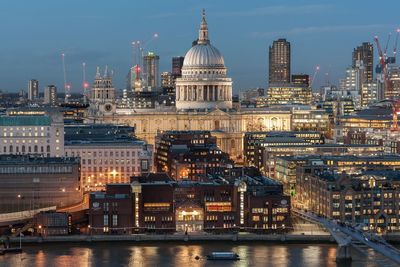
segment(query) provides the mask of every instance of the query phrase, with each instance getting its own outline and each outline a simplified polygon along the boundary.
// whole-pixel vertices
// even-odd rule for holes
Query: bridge
[[[371,249],[379,253],[394,262],[400,265],[400,250],[387,243],[384,239],[377,235],[372,233],[364,233],[352,227],[337,223],[336,221],[320,217],[312,213],[299,210],[293,208],[292,210],[295,214],[304,219],[324,226],[331,234],[338,244],[337,259],[339,261],[351,260],[351,252],[350,248],[354,248],[368,257],[368,250]]]

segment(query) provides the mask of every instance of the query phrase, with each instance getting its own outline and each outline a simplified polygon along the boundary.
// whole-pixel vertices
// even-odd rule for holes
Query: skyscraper
[[[57,104],[57,90],[56,86],[52,85],[48,85],[45,89],[44,94],[44,104],[48,104],[52,106],[56,106]]]
[[[172,74],[175,78],[180,77],[182,73],[181,71],[183,64],[184,58],[183,56],[179,56],[177,57],[173,57],[172,60]]]
[[[278,83],[290,83],[291,71],[290,73],[291,63],[291,53],[290,42],[287,42],[286,39],[279,39],[274,41],[272,46],[269,47],[269,84]]]
[[[28,99],[32,101],[33,100],[37,99],[39,95],[39,82],[37,80],[33,79],[28,82]]]
[[[352,66],[353,68],[357,67],[357,61],[361,61],[362,60],[364,68],[362,78],[362,83],[369,83],[373,81],[373,46],[372,44],[368,42],[364,42],[359,46],[354,49],[352,55]]]
[[[160,86],[159,81],[160,80],[159,75],[159,56],[155,54],[152,52],[148,52],[147,54],[143,56],[143,79],[146,87],[156,88]]]

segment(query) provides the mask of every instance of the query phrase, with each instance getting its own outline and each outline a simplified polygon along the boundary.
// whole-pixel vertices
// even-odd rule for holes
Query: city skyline
[[[149,40],[155,32],[159,37],[150,43],[148,48],[160,56],[160,71],[171,71],[172,56],[183,56],[197,36],[193,30],[198,27],[198,15],[203,7],[207,10],[210,26],[210,37],[223,54],[229,71],[228,75],[233,78],[234,93],[247,88],[266,87],[267,83],[268,48],[277,38],[286,38],[292,45],[292,73],[305,73],[312,75],[317,64],[322,68],[314,82],[317,88],[325,82],[327,73],[332,84],[338,84],[338,79],[344,77],[346,67],[351,65],[351,54],[354,48],[364,42],[373,42],[373,37],[377,34],[384,43],[389,32],[394,32],[397,26],[394,19],[390,14],[395,8],[388,10],[385,17],[375,15],[373,6],[338,1],[334,4],[320,1],[287,1],[283,2],[273,1],[267,5],[258,0],[251,6],[233,3],[226,7],[226,0],[215,4],[210,1],[199,4],[195,3],[182,6],[179,1],[164,3],[130,3],[122,1],[111,6],[102,1],[96,6],[75,1],[64,3],[56,3],[43,1],[34,5],[27,4],[22,8],[18,3],[6,2],[8,12],[2,12],[2,25],[7,25],[13,21],[15,25],[9,29],[3,26],[4,39],[0,46],[2,52],[0,70],[4,75],[0,86],[0,90],[9,91],[27,90],[27,81],[31,79],[39,79],[41,93],[47,84],[54,84],[62,90],[63,78],[61,52],[66,54],[67,77],[72,86],[72,92],[81,92],[82,74],[82,61],[87,65],[87,79],[91,84],[97,66],[108,66],[115,70],[114,83],[117,89],[124,89],[126,82],[126,76],[133,61],[131,42],[135,40]],[[283,16],[289,16],[286,21],[278,20]],[[365,16],[356,16],[362,12]]]

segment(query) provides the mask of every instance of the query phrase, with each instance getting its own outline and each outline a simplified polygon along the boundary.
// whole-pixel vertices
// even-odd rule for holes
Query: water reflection
[[[314,244],[308,245],[304,244],[268,244],[260,242],[239,243],[229,242],[213,242],[198,244],[176,243],[172,242],[157,244],[142,244],[109,242],[111,243],[69,244],[41,244],[26,246],[23,253],[18,255],[8,255],[0,256],[0,267],[7,266],[38,267],[57,266],[64,267],[131,266],[186,266],[190,267],[205,266],[234,266],[238,267],[249,266],[289,266],[298,267],[305,266],[310,267],[325,266],[332,267],[337,266],[335,261],[336,255],[336,244]],[[213,251],[233,251],[240,255],[241,260],[234,262],[229,261],[213,262],[207,261],[205,256]],[[351,266],[361,267],[378,266],[361,257],[352,261]],[[196,256],[201,257],[196,260]]]

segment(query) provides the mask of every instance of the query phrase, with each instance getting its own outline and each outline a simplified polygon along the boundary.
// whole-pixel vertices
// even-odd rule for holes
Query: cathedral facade
[[[195,45],[186,53],[182,69],[182,77],[176,80],[176,107],[172,109],[165,109],[129,110],[116,108],[114,113],[103,113],[102,116],[89,117],[89,121],[94,121],[106,123],[117,123],[126,124],[135,127],[136,136],[151,144],[155,144],[155,137],[160,131],[175,130],[210,130],[217,138],[217,144],[223,151],[229,153],[232,159],[238,162],[243,161],[243,136],[246,131],[289,131],[294,129],[298,130],[298,123],[294,128],[294,117],[300,122],[300,126],[303,122],[308,126],[302,130],[325,130],[329,116],[321,116],[319,111],[312,108],[304,109],[299,113],[297,107],[255,108],[232,108],[232,80],[228,77],[223,57],[219,50],[210,44],[208,36],[208,28],[203,10],[202,19],[199,32],[199,37]],[[304,119],[299,118],[298,114],[304,114]],[[308,123],[312,119],[312,126]],[[316,110],[318,114],[314,116]]]

